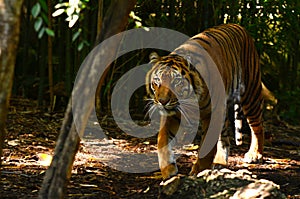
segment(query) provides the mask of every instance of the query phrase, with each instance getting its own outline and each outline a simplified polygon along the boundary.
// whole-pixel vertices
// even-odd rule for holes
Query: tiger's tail
[[[241,145],[242,143],[242,134],[243,112],[241,104],[241,93],[244,93],[245,89],[243,84],[241,82],[241,70],[239,70],[237,78],[238,85],[233,94],[234,113],[234,117],[235,135],[235,139],[236,145]]]
[[[241,145],[242,143],[242,115],[243,117],[241,105],[240,103],[235,103],[234,106],[234,118],[235,134],[235,139],[236,145]]]

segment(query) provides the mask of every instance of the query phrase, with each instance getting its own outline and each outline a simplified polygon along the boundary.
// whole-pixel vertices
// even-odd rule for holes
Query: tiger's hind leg
[[[231,127],[230,129],[230,122],[228,119],[228,115],[225,122],[225,123],[217,144],[217,150],[213,163],[215,168],[216,165],[217,167],[217,168],[226,166],[228,165],[228,161],[230,146],[230,139],[229,139]],[[226,113],[228,114],[228,112]]]
[[[263,158],[264,137],[263,123],[262,120],[263,100],[261,99],[256,99],[256,101],[255,102],[250,105],[252,106],[243,106],[243,110],[245,114],[246,118],[251,130],[251,142],[249,150],[245,155],[244,159],[243,161],[247,163],[257,163],[262,162]],[[247,107],[251,107],[252,108],[251,113],[247,108]]]
[[[261,125],[257,126],[251,126],[250,124],[251,132],[251,142],[249,151],[246,153],[244,158],[243,161],[247,163],[261,163],[263,159],[263,152],[264,138],[264,134],[263,129]]]

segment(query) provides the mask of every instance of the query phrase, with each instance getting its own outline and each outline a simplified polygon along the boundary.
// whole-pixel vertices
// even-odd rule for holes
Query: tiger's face
[[[182,107],[189,98],[193,90],[191,83],[191,78],[188,71],[186,66],[183,67],[182,64],[187,64],[187,62],[182,58],[178,56],[171,56],[163,57],[159,59],[156,53],[157,57],[155,57],[150,55],[151,61],[154,64],[152,69],[148,73],[146,78],[148,83],[147,88],[148,93],[150,93],[152,106],[149,111],[151,111],[157,108],[160,110],[160,114],[172,116],[178,112],[182,112]]]

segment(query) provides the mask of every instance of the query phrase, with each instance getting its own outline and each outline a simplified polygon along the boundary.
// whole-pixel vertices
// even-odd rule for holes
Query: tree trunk
[[[128,16],[130,12],[134,7],[136,3],[136,0],[123,1],[121,0],[112,0],[110,5],[105,15],[100,33],[97,36],[96,41],[96,45],[98,44],[109,37],[118,33],[126,29],[126,27],[128,23]]]
[[[3,152],[3,145],[5,136],[6,128],[6,119],[8,110],[9,100],[11,92],[13,81],[14,69],[16,56],[16,52],[18,44],[19,38],[20,16],[21,8],[23,0],[0,0],[0,83],[0,144],[0,167],[1,165],[1,159]]]
[[[72,88],[72,53],[71,54],[72,50],[71,44],[72,45],[71,39],[72,35],[71,36],[72,32],[69,28],[65,33],[66,47],[65,48],[66,52],[65,59],[65,83],[67,95],[69,96],[71,92]]]
[[[49,110],[52,112],[54,109],[54,99],[53,82],[53,63],[52,61],[53,57],[52,48],[53,50],[52,42],[52,38],[49,34],[48,36],[48,73],[49,91],[49,97],[50,101]],[[48,19],[49,23],[48,28],[52,29],[52,4],[51,0],[47,0],[48,10]]]
[[[64,120],[56,146],[52,163],[47,171],[39,194],[39,198],[48,198],[59,199],[64,197],[67,183],[71,175],[71,170],[79,144],[80,139],[78,133],[82,133],[83,128],[77,133],[73,118],[71,100],[73,99],[70,99]],[[127,24],[128,14],[133,8],[136,2],[135,0],[130,1],[118,0],[113,0],[107,13],[105,16],[101,32],[97,37],[97,42],[99,43],[105,39],[124,30]],[[93,77],[96,75],[91,71],[95,71],[95,65],[87,65],[89,68],[83,68],[81,75],[77,81],[79,82],[76,88],[80,90],[80,86],[86,89],[90,89],[84,86],[87,79],[88,79],[90,83],[98,84],[94,80],[100,77]],[[86,110],[79,120],[84,128],[91,111],[90,107],[94,107],[94,98],[92,99],[85,96],[88,92],[84,92],[79,97],[85,99],[85,103],[82,108],[82,110]],[[117,44],[114,49],[110,48],[105,52],[110,52],[113,57],[118,46]]]
[[[102,27],[101,30],[97,36],[96,41],[96,45],[100,43],[109,37],[126,29],[126,27],[128,23],[128,16],[130,12],[134,7],[136,3],[136,0],[125,1],[119,0],[112,0],[109,8],[106,13],[105,17],[102,23]],[[100,93],[101,89],[104,84],[105,78],[107,75],[109,70],[105,70],[99,82],[96,93],[96,96],[101,96]],[[100,97],[96,97],[96,103],[97,111],[101,105],[101,99]],[[111,57],[115,56],[116,51],[110,50],[108,51]]]
[[[98,19],[97,28],[97,35],[99,35],[101,31],[102,24],[103,18],[103,0],[99,0],[98,3],[98,10],[97,21]]]
[[[78,149],[80,140],[76,130],[76,128],[73,122],[73,115],[71,109],[72,108],[70,99],[65,115],[58,140],[56,144],[54,155],[51,165],[47,171],[44,179],[42,185],[39,195],[39,198],[45,198],[56,199],[63,198],[65,191],[67,183],[71,175],[72,166],[75,158],[76,153]]]

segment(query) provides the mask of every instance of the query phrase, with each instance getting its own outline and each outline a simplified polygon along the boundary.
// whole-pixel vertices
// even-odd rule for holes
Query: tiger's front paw
[[[177,166],[174,162],[173,164],[169,164],[169,165],[163,168],[161,168],[161,173],[164,180],[171,178],[173,176],[177,175],[178,169],[177,170]]]
[[[194,176],[198,176],[196,175],[204,169],[201,169],[200,164],[200,163],[198,160],[192,167],[191,171],[190,171],[189,175]]]
[[[192,169],[189,174],[189,175],[194,176],[195,176],[202,171],[206,169],[211,169],[212,167],[212,162],[213,158],[208,158],[210,159],[201,159],[201,162],[199,158],[193,166]]]
[[[245,155],[243,161],[243,162],[248,163],[262,163],[263,161],[263,157],[261,153],[252,151],[248,151]]]

